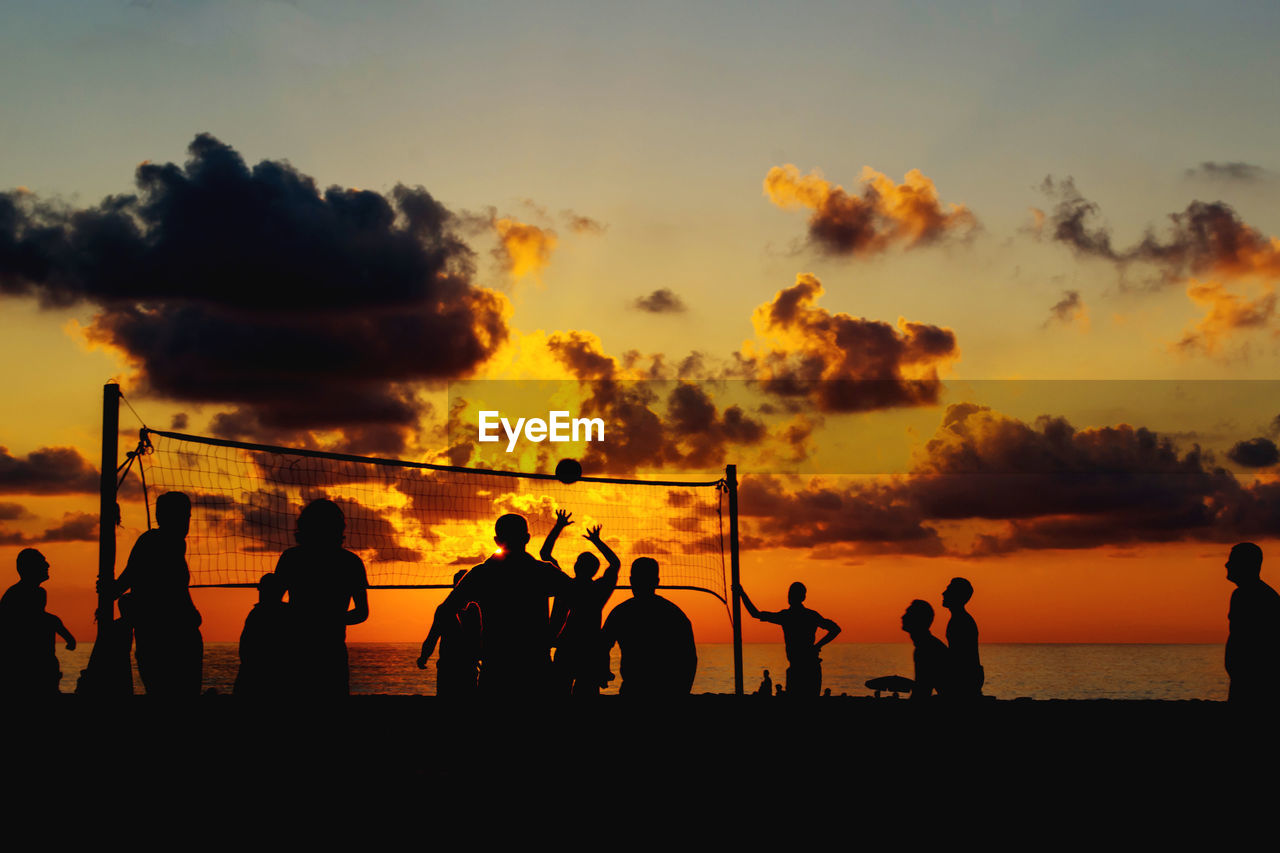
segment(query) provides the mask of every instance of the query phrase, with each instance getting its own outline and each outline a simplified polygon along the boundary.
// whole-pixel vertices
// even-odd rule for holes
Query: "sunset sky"
[[[0,568],[30,545],[50,558],[49,605],[81,638],[92,638],[101,387],[114,378],[147,426],[226,438],[454,464],[552,468],[559,454],[544,446],[514,459],[464,439],[482,398],[535,388],[605,417],[614,440],[573,450],[590,475],[706,478],[733,462],[740,468],[744,584],[761,609],[781,609],[791,580],[809,586],[809,605],[843,625],[842,641],[904,641],[897,619],[913,597],[934,602],[953,575],[974,582],[973,610],[986,642],[1219,642],[1226,637],[1226,550],[1245,538],[1280,556],[1280,341],[1279,8],[1265,4],[837,3],[463,4],[124,1],[109,3],[16,3],[0,12],[0,344],[8,368],[0,443]],[[380,591],[352,641],[420,641],[439,592]],[[206,641],[235,640],[253,596],[243,590],[199,591]],[[729,641],[724,605],[705,594],[675,593],[703,643]],[[126,510],[119,567],[145,522]],[[777,628],[746,621],[746,641],[779,642]]]

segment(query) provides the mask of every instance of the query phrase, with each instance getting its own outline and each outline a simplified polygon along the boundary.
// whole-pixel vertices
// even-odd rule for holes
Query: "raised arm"
[[[593,544],[605,559],[606,563],[606,568],[602,577],[611,591],[616,587],[621,564],[620,558],[616,554],[600,537],[602,525],[597,525],[587,531],[584,537]]]
[[[827,633],[815,643],[815,651],[821,648],[832,640],[840,633],[841,629],[839,625],[832,620],[820,616],[817,624],[819,628],[825,629]]]
[[[555,523],[545,539],[540,551],[540,557],[543,561],[551,563],[559,569],[559,564],[554,558],[552,553],[555,544],[561,532],[568,526],[572,524],[570,512],[563,510],[557,510]]]

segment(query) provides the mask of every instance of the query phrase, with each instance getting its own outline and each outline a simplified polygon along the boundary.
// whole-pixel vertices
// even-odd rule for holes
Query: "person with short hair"
[[[192,505],[186,493],[174,491],[159,495],[155,506],[157,527],[142,533],[134,545],[125,568],[111,589],[112,597],[120,599],[121,614],[132,626],[138,671],[147,694],[170,696],[194,696],[200,694],[203,671],[203,641],[200,630],[202,620],[189,592],[190,574],[185,557]]]
[[[437,609],[417,663],[423,668],[446,628],[471,601],[479,607],[481,626],[481,661],[478,687],[481,694],[526,697],[547,696],[550,684],[550,632],[547,600],[564,592],[572,579],[553,565],[537,559],[526,551],[530,536],[527,520],[518,514],[507,514],[496,520],[494,540],[499,549],[483,563],[468,571]]]
[[[62,675],[55,651],[55,636],[62,636],[69,652],[76,648],[76,640],[59,617],[46,611],[47,593],[42,584],[49,579],[49,563],[41,552],[33,548],[25,548],[17,554],[16,565],[19,581],[11,586],[0,599],[0,690],[16,697],[27,697],[57,694]]]
[[[1230,679],[1228,702],[1241,705],[1274,704],[1280,702],[1280,595],[1259,577],[1264,555],[1262,549],[1254,543],[1244,542],[1234,546],[1225,565],[1228,580],[1237,585],[1230,598],[1229,615],[1229,634],[1225,649],[1225,666]]]
[[[656,593],[659,582],[659,565],[654,558],[641,557],[632,562],[630,581],[633,596],[611,610],[602,630],[603,641],[606,652],[616,643],[621,649],[621,695],[643,698],[661,698],[688,695],[691,691],[697,668],[697,653],[691,622],[678,606]]]
[[[269,572],[262,576],[257,586],[259,599],[246,618],[239,642],[240,665],[233,687],[233,695],[259,698],[287,695],[292,674],[289,669],[288,648],[292,639],[289,621],[290,607],[283,600],[285,593],[284,585],[276,574]]]
[[[951,613],[945,632],[949,663],[951,671],[948,680],[952,693],[949,698],[962,699],[980,697],[986,674],[980,662],[978,639],[979,635],[976,622],[965,606],[972,598],[974,591],[971,583],[963,577],[954,577],[942,594],[942,605]]]

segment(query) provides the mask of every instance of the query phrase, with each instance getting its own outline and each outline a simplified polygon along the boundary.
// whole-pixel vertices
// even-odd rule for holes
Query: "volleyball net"
[[[727,480],[701,481],[624,479],[586,476],[567,483],[550,474],[476,469],[254,444],[143,428],[138,454],[148,518],[154,517],[154,500],[164,492],[179,491],[191,498],[192,514],[186,549],[193,587],[250,587],[275,566],[281,552],[294,545],[297,517],[311,500],[326,498],[340,505],[346,517],[345,547],[362,556],[372,588],[448,588],[456,571],[482,563],[494,550],[494,522],[505,513],[520,514],[530,523],[530,551],[537,554],[559,511],[571,512],[573,523],[557,542],[556,557],[567,570],[580,550],[595,551],[580,535],[593,525],[602,525],[602,536],[626,566],[640,556],[658,560],[662,588],[705,591],[729,603],[730,526]]]

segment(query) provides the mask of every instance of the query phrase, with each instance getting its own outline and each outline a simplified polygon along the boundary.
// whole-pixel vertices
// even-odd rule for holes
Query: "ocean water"
[[[1221,645],[1063,644],[983,644],[981,654],[986,673],[985,694],[1004,699],[1027,697],[1037,699],[1094,699],[1225,700],[1228,686]],[[361,694],[428,695],[435,694],[435,663],[420,671],[415,664],[420,645],[414,643],[369,643],[349,645],[352,693]],[[864,684],[867,679],[890,674],[912,675],[911,645],[905,644],[832,643],[823,649],[823,684],[835,695],[870,696]],[[728,644],[699,644],[699,665],[694,687],[695,693],[733,693],[733,647]],[[744,686],[749,693],[759,685],[763,670],[768,669],[775,684],[785,681],[786,662],[783,644],[745,644],[744,649]],[[236,643],[208,643],[205,650],[204,686],[229,694],[239,667]],[[63,675],[62,692],[72,692],[80,670],[86,666],[92,643],[83,643],[73,652],[57,647]],[[618,672],[618,651],[614,648],[612,670]],[[135,671],[135,693],[143,690]],[[605,693],[617,693],[617,680]]]

